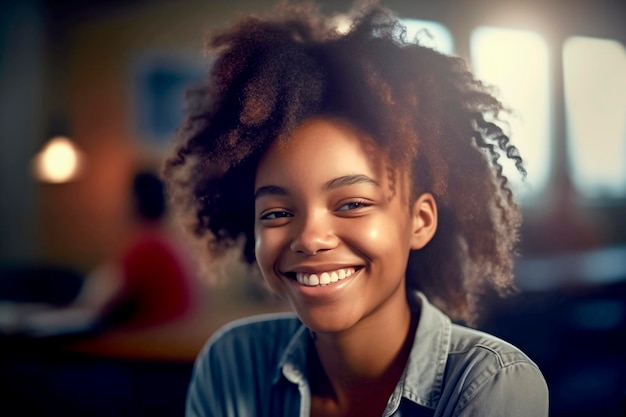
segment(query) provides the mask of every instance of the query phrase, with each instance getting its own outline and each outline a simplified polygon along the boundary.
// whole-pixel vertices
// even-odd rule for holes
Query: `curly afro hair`
[[[259,158],[274,140],[288,137],[290,132],[308,118],[328,116],[343,118],[369,134],[396,165],[411,167],[414,196],[430,191],[437,199],[439,223],[434,239],[423,249],[411,252],[407,269],[407,288],[423,291],[432,301],[455,320],[473,324],[477,316],[480,296],[488,289],[504,294],[513,286],[513,265],[521,217],[499,160],[502,156],[511,159],[523,177],[526,173],[517,150],[496,122],[503,106],[480,81],[476,80],[462,59],[440,53],[406,37],[406,30],[389,10],[372,3],[352,12],[352,25],[346,33],[337,30],[333,16],[325,16],[312,4],[296,5],[282,4],[271,17],[248,16],[233,26],[210,37],[206,47],[215,57],[207,84],[194,92],[186,121],[180,132],[176,149],[165,162],[164,174],[173,204],[180,209],[194,234],[208,241],[210,255],[215,256],[241,244],[245,261],[254,264],[254,175]]]

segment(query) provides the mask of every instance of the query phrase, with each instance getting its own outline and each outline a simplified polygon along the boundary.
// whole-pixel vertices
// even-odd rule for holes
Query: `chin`
[[[338,334],[348,330],[354,327],[358,320],[350,319],[344,315],[343,317],[338,317],[332,314],[324,313],[300,312],[296,310],[296,314],[302,322],[309,330],[318,334]]]

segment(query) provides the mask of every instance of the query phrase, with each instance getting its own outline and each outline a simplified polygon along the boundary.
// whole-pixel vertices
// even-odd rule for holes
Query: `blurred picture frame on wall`
[[[173,138],[180,127],[188,107],[194,101],[189,97],[194,86],[198,86],[207,75],[209,67],[206,57],[202,56],[201,51],[157,49],[148,49],[136,55],[129,67],[129,72],[131,121],[133,132],[142,146],[155,151],[165,151],[171,146]]]

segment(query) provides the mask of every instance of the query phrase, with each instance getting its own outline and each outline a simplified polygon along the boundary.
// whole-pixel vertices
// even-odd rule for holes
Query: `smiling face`
[[[345,331],[360,323],[378,319],[386,320],[407,315],[408,309],[405,292],[405,272],[410,249],[424,246],[436,229],[436,208],[430,194],[424,194],[415,203],[409,204],[409,180],[406,171],[390,169],[389,161],[373,140],[347,123],[336,119],[313,119],[298,127],[287,141],[274,143],[266,152],[258,165],[255,184],[255,254],[263,276],[274,291],[287,300],[306,326],[319,333]]]

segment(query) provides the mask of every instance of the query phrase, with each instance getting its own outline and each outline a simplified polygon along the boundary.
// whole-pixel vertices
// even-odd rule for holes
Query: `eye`
[[[293,217],[293,216],[294,215],[287,211],[281,210],[274,210],[276,211],[271,211],[264,213],[260,216],[260,220],[274,220],[282,218]]]
[[[361,208],[368,207],[371,205],[371,204],[363,200],[355,200],[357,201],[352,201],[345,203],[336,209],[338,210],[336,211],[346,211],[357,210]]]

